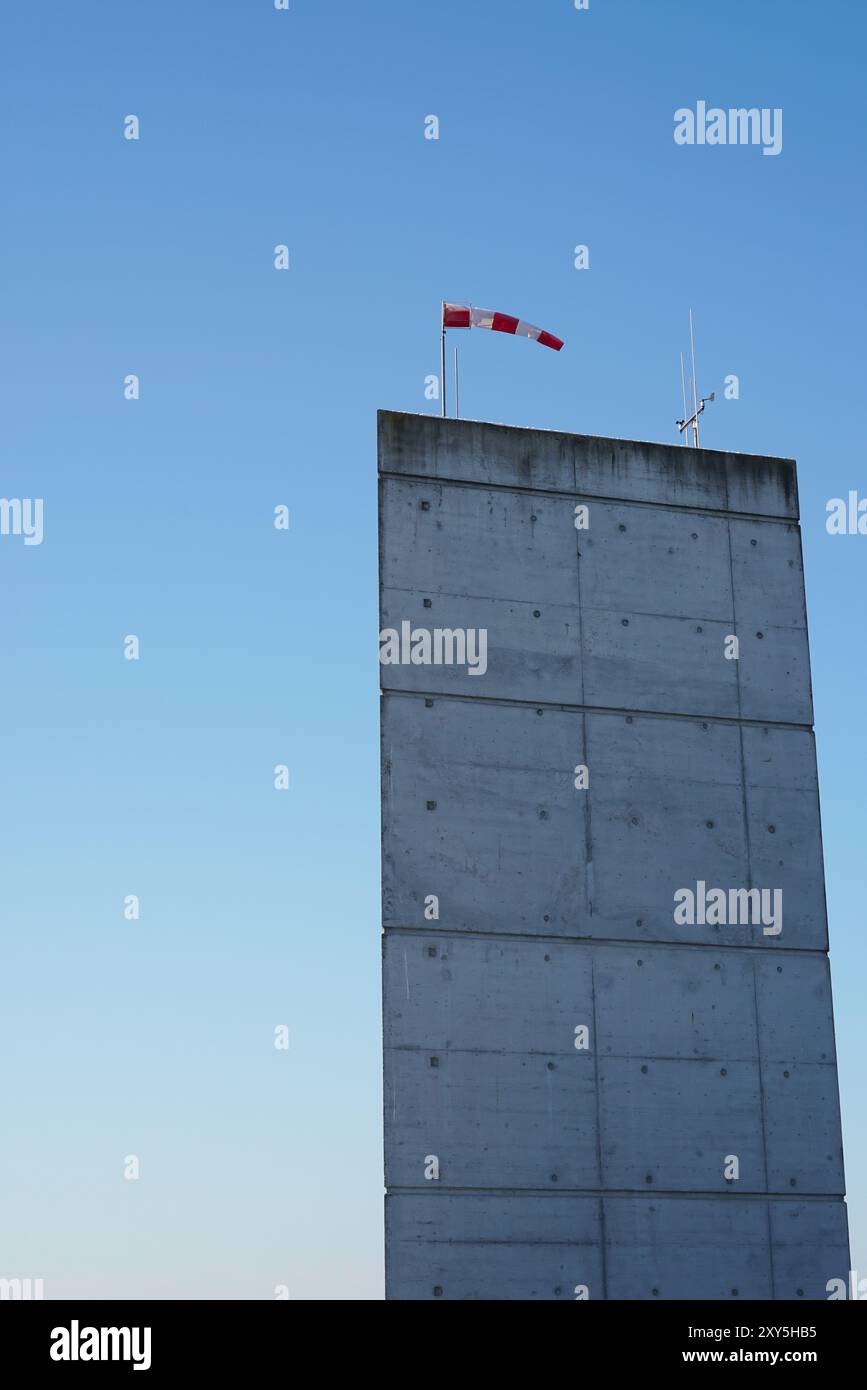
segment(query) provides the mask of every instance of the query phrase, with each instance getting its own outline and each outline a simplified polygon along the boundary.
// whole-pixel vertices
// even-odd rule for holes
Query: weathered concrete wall
[[[848,1277],[848,1254],[817,784],[795,470],[792,462],[385,413],[380,416],[381,630],[486,629],[487,665],[382,664],[383,874],[387,1296],[394,1298],[576,1298],[764,1298],[825,1298],[828,1279]],[[702,883],[710,888],[780,890],[779,917],[735,923],[676,921],[674,894]],[[737,635],[740,659],[725,659],[725,642]],[[577,768],[588,768],[589,787],[576,787]],[[588,526],[576,530],[576,507],[584,505]]]

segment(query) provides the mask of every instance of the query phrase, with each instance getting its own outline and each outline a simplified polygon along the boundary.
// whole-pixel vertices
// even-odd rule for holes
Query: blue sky
[[[867,672],[861,623],[867,538],[826,535],[825,502],[866,486],[862,439],[865,207],[862,140],[866,15],[849,0],[595,1],[582,13],[568,0],[328,0],[235,0],[87,0],[78,6],[15,6],[4,31],[0,495],[45,498],[45,543],[0,539],[2,761],[0,1098],[14,1126],[0,1153],[5,1275],[45,1277],[48,1296],[269,1298],[281,1283],[297,1298],[381,1297],[378,724],[376,641],[375,409],[430,410],[423,379],[438,368],[436,318],[442,297],[516,313],[567,339],[561,355],[485,332],[462,335],[462,413],[477,418],[634,438],[673,439],[689,305],[696,311],[701,390],[718,392],[704,419],[707,446],[798,458],[854,1265],[867,1267],[863,890]],[[784,151],[771,159],[754,147],[680,148],[672,141],[674,110],[696,103],[784,108]],[[290,766],[290,792],[272,790],[274,764]],[[140,895],[141,921],[123,920],[123,897]],[[141,1180],[123,1181],[124,1155],[140,1156]],[[740,376],[740,400],[720,399],[726,374]],[[128,633],[141,637],[141,661],[122,659]],[[290,1026],[289,1052],[272,1048],[274,1026]],[[140,375],[141,400],[124,400],[126,374]],[[573,269],[575,244],[590,246],[590,270]],[[279,503],[292,513],[288,534],[271,525]],[[122,138],[127,114],[140,116],[141,139]],[[289,272],[272,268],[278,243],[290,247]],[[440,140],[422,138],[427,114],[440,117]]]

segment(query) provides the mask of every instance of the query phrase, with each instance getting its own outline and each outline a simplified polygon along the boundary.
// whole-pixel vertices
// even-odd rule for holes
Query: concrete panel
[[[601,1055],[643,1059],[688,1059],[756,1061],[759,1056],[754,993],[752,953],[695,951],[666,947],[642,947],[640,955],[626,947],[606,948],[594,947],[594,967],[599,1047]]]
[[[737,717],[739,713],[738,684],[738,663],[724,658],[725,640],[733,632],[731,623],[689,619],[634,612],[587,609],[582,612],[582,653],[585,704],[598,707],[720,717]]]
[[[387,1049],[385,1056],[384,1110],[387,1118],[385,1154],[386,1185],[390,1187],[422,1186],[427,1155],[439,1158],[440,1184],[461,1188],[597,1189],[600,1183],[596,1121],[596,1085],[593,1058],[573,1050],[571,1057],[495,1051],[426,1051]]]
[[[595,1068],[592,1052],[575,1049],[575,1026],[593,1028],[592,961],[587,950],[553,943],[507,942],[393,934],[384,947],[385,995],[396,1003],[386,1024],[385,1107],[387,1119],[386,1168],[389,1184],[413,1187],[423,1181],[424,1157],[435,1153],[440,1161],[440,1182],[451,1187],[597,1187],[599,1182]],[[545,1009],[526,1014],[526,997],[545,999]]]
[[[605,1215],[608,1299],[629,1300],[767,1300],[773,1296],[767,1203],[760,1201],[743,1201],[733,1197],[715,1200],[662,1198],[654,1200],[605,1199]]]
[[[815,867],[823,862],[817,798],[815,792],[772,789],[750,786],[747,795],[752,885],[780,889],[782,894],[782,931],[773,939],[783,946],[808,946],[818,949],[826,949],[827,929],[823,874]]]
[[[384,588],[411,591],[429,597],[448,594],[524,601],[541,605],[578,607],[578,548],[571,500],[511,491],[449,486],[424,486],[398,479],[382,479],[380,502],[383,529],[394,539],[384,557],[382,580]]]
[[[387,935],[383,947],[384,989],[392,1005],[385,1023],[385,1046],[391,1048],[421,1048],[429,1051],[488,1050],[573,1059],[576,1026],[593,1023],[593,958],[589,949],[550,941],[508,941],[399,932]],[[527,1012],[526,999],[539,1000],[540,1008]]]
[[[774,789],[786,794],[792,791],[811,791],[818,805],[818,785],[814,737],[811,730],[793,730],[770,725],[760,728],[744,725],[742,729],[745,762],[748,770],[747,781],[749,786]]]
[[[653,1187],[666,1191],[723,1193],[736,1185],[738,1191],[763,1192],[766,1188],[763,1146],[760,1073],[756,1063],[727,1060],[723,1067],[716,1061],[637,1060],[605,1057],[599,1063],[599,1097],[604,1187],[637,1191]],[[724,1163],[729,1154],[739,1157],[740,1177],[737,1185],[724,1179]]]
[[[577,608],[491,599],[448,594],[426,599],[421,594],[391,589],[382,593],[380,630],[400,631],[402,622],[411,623],[410,631],[460,630],[486,633],[487,667],[477,675],[471,675],[466,664],[389,664],[380,666],[383,689],[451,694],[479,698],[505,698],[536,703],[582,704],[582,665],[580,655],[580,614]]]
[[[383,863],[384,920],[388,925],[424,927],[425,896],[438,895],[442,928],[561,935],[578,934],[584,911],[585,873],[581,849],[585,840],[586,795],[574,789],[574,767],[583,762],[583,719],[575,713],[435,700],[429,706],[422,700],[396,697],[385,702],[383,711],[384,813],[386,845]]]
[[[586,1285],[591,1299],[603,1296],[600,1202],[597,1198],[570,1198],[436,1193],[389,1196],[386,1201],[386,1241],[391,1256],[387,1270],[386,1298],[498,1301],[574,1300],[576,1285]]]
[[[581,601],[585,608],[613,611],[617,614],[648,614],[719,621],[731,626],[734,614],[727,519],[720,516],[689,515],[659,507],[641,507],[590,502],[590,527],[579,533]]]
[[[761,629],[771,625],[807,630],[800,537],[798,527],[791,525],[770,525],[731,518],[728,523],[731,549],[731,563],[734,591],[734,609],[739,624]]]
[[[814,736],[809,730],[743,727],[742,733],[747,784],[747,798],[752,884],[783,888],[784,928],[777,940],[780,945],[827,950],[827,928],[819,805]]]
[[[770,1224],[773,1246],[775,1293],[778,1300],[820,1300],[829,1298],[828,1282],[832,1280],[842,1280],[848,1284],[850,1263],[846,1210],[845,1203],[839,1201],[774,1201],[770,1203]]]
[[[589,798],[593,876],[591,932],[595,936],[729,945],[756,944],[756,929],[736,926],[715,932],[710,925],[682,925],[674,922],[675,892],[687,887],[694,891],[698,880],[721,887],[744,885],[750,880],[744,818],[739,731],[734,725],[623,716],[587,715],[587,758],[591,779]]]
[[[836,1065],[796,1062],[785,1064],[777,1062],[763,1065],[769,1189],[775,1192],[842,1194],[844,1187],[842,1144]]]
[[[779,517],[797,521],[799,514],[798,489],[795,463],[791,460],[736,454],[725,454],[727,507],[730,511],[765,517]],[[699,468],[704,467],[704,460],[699,460]]]
[[[749,626],[745,619],[739,619],[736,631],[739,638],[740,656],[737,665],[740,683],[741,717],[745,719],[811,725],[813,717],[807,636],[805,630],[767,625],[761,627]]]
[[[835,1057],[835,1048],[829,964],[825,956],[802,953],[768,956],[764,952],[755,958],[756,994],[761,1054],[766,1064],[803,1062],[832,1063]]]

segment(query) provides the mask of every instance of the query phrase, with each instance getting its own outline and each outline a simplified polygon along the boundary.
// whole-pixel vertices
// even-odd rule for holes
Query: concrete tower
[[[809,662],[795,464],[785,460],[382,412],[379,417],[387,1297],[409,1299],[826,1299],[829,1279],[847,1279],[849,1264]]]

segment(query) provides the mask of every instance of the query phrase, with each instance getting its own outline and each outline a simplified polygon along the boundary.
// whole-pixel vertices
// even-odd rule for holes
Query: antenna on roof
[[[458,353],[458,349],[455,345],[454,352],[454,383],[455,405],[455,417],[460,418],[459,372]]]
[[[706,404],[714,401],[716,393],[711,393],[707,398],[697,399],[694,328],[692,308],[689,312],[691,363],[691,393],[693,412],[690,417],[686,419],[687,403],[687,395],[685,386],[683,354],[681,352],[681,377],[684,418],[677,421],[677,427],[683,438],[684,445],[688,444],[687,430],[692,429],[692,447],[698,448],[700,444],[699,427],[699,417],[703,412]]]

